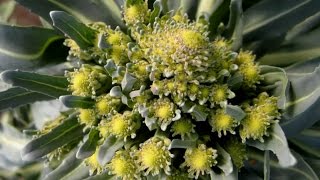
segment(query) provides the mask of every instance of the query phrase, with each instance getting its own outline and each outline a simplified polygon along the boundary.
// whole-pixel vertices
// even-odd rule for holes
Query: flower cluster
[[[117,178],[128,179],[139,179],[143,176],[165,176],[169,179],[198,178],[202,176],[207,176],[211,173],[219,173],[223,172],[219,165],[223,160],[218,149],[222,149],[230,155],[233,162],[237,168],[241,168],[246,157],[246,139],[262,141],[269,135],[271,123],[276,123],[280,115],[277,105],[277,97],[273,97],[259,88],[261,78],[259,65],[254,61],[255,57],[251,52],[242,50],[236,52],[231,49],[231,42],[219,36],[213,39],[209,37],[207,24],[202,21],[191,21],[179,11],[168,13],[160,16],[156,9],[152,11],[148,9],[147,2],[140,0],[127,0],[123,10],[123,17],[128,29],[128,34],[118,28],[114,29],[102,23],[95,23],[87,25],[96,33],[96,40],[91,47],[82,50],[73,39],[66,39],[65,45],[70,47],[69,58],[77,59],[83,63],[82,67],[66,73],[70,84],[69,89],[73,95],[91,98],[94,104],[91,108],[83,109],[77,109],[79,122],[89,128],[98,130],[100,140],[94,154],[86,159],[87,164],[93,172],[99,173],[106,171]],[[115,138],[120,145],[115,146],[112,158],[106,162],[99,160],[99,150],[104,140],[109,142],[110,138]],[[223,138],[226,142],[221,146],[217,144]]]

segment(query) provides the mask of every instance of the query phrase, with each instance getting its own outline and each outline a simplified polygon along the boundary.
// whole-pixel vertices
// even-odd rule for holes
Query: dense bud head
[[[133,158],[127,150],[120,150],[118,151],[117,151],[110,162],[106,167],[110,170],[110,173],[114,175],[118,178],[125,180],[140,179],[139,177],[139,173],[138,168]]]
[[[174,122],[171,128],[171,130],[173,133],[172,137],[173,136],[180,135],[181,137],[182,140],[183,138],[184,140],[185,136],[190,136],[194,131],[194,126],[191,121],[190,119],[183,118],[181,119],[180,119]]]
[[[229,153],[235,166],[239,169],[243,167],[244,166],[244,162],[247,158],[246,149],[246,145],[242,143],[240,139],[234,136],[231,136],[233,137],[229,137],[226,141],[225,139],[224,144],[223,146],[225,150]]]
[[[248,63],[240,66],[239,71],[243,76],[244,81],[244,85],[250,87],[254,87],[256,83],[258,83],[261,78],[259,74],[260,73],[260,69],[259,68],[256,64],[252,63]]]
[[[255,54],[254,56],[250,51],[243,51],[241,49],[235,61],[236,64],[241,65],[251,64],[254,63],[255,58]]]
[[[71,72],[67,72],[66,75],[70,84],[69,85],[69,89],[72,93],[73,95],[84,96],[90,96],[94,97],[95,96],[97,91],[102,88],[104,87],[104,83],[108,83],[109,82],[109,78],[101,67],[97,66],[84,65],[79,69],[74,70],[76,71]]]
[[[130,111],[126,111],[122,114],[117,113],[113,115],[107,119],[102,120],[99,125],[100,134],[104,137],[109,137],[107,136],[113,135],[120,139],[122,139],[126,140],[128,136],[135,137],[135,132],[139,127],[139,116],[136,114]]]
[[[234,129],[238,124],[236,120],[231,116],[226,113],[224,109],[219,109],[217,110],[211,114],[211,119],[209,119],[209,122],[212,127],[212,131],[215,132],[215,131],[218,132],[218,136],[221,137],[222,133],[223,135],[227,135],[227,131],[233,134],[235,133]]]
[[[157,137],[152,137],[154,138],[149,139],[142,144],[140,146],[139,150],[135,152],[135,155],[137,159],[137,163],[139,164],[139,168],[144,171],[145,171],[145,175],[152,174],[153,176],[159,174],[161,170],[162,171],[169,175],[170,171],[171,159],[173,156],[168,149],[168,148],[170,144],[170,140],[168,139],[161,139]]]
[[[123,16],[126,23],[126,24],[131,25],[138,23],[146,23],[149,21],[150,11],[149,12],[147,1],[144,2],[143,0],[134,0],[128,3],[127,1],[124,8]]]
[[[196,148],[191,148],[186,150],[184,157],[185,161],[182,165],[182,167],[186,166],[190,169],[188,169],[189,174],[193,177],[198,178],[200,174],[203,175],[211,170],[211,167],[215,166],[217,163],[217,159],[216,161],[217,156],[217,152],[215,149],[211,148],[207,148],[205,144],[201,144]]]
[[[79,112],[78,118],[81,124],[85,124],[85,125],[90,127],[91,126],[95,125],[97,123],[96,112],[92,109],[80,109]]]
[[[197,178],[201,175],[208,176],[211,171],[225,170],[217,164],[218,151],[211,147],[218,143],[229,153],[234,163],[238,168],[242,167],[245,157],[245,143],[246,139],[263,141],[269,133],[271,124],[276,123],[280,116],[277,104],[277,98],[270,96],[265,92],[259,65],[255,61],[255,56],[251,52],[242,50],[235,53],[232,49],[232,41],[219,36],[212,40],[208,33],[209,25],[204,16],[199,18],[197,22],[189,20],[187,16],[182,14],[180,10],[166,13],[156,11],[166,7],[160,7],[164,1],[155,1],[153,12],[149,10],[147,1],[141,0],[126,0],[123,11],[123,17],[129,34],[121,31],[119,27],[113,29],[103,23],[93,23],[88,25],[95,33],[89,48],[82,49],[71,39],[66,39],[65,44],[70,47],[69,57],[82,60],[88,63],[73,71],[65,73],[69,83],[69,90],[76,96],[90,97],[93,102],[91,109],[79,109],[79,119],[80,123],[99,130],[98,149],[104,139],[116,138],[116,142],[112,148],[120,144],[112,153],[116,152],[105,168],[98,164],[96,154],[87,158],[86,162],[93,171],[101,172],[104,168],[111,175],[120,179],[138,179],[145,175],[149,178],[186,179],[188,177]],[[180,144],[187,149],[179,148]],[[174,158],[171,152],[178,155]],[[181,156],[184,152],[184,163]],[[226,157],[221,156],[222,162]],[[182,167],[178,170],[179,163]]]
[[[121,105],[121,101],[120,99],[116,97],[112,97],[108,94],[105,95],[102,95],[96,98],[96,102],[95,106],[96,110],[99,115],[103,115],[105,116],[114,111],[120,110],[119,109]]]

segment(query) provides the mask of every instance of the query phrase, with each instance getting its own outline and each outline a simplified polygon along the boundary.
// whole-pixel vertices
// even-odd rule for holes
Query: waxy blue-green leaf
[[[116,151],[122,147],[123,147],[124,143],[124,141],[116,138],[115,136],[109,136],[100,147],[98,153],[98,163],[99,161],[100,165],[104,165],[110,161],[115,154]]]
[[[240,121],[246,116],[245,112],[238,106],[228,105],[226,107],[226,113],[235,119],[235,120]]]
[[[290,86],[288,92],[286,106],[285,111],[280,122],[282,127],[285,132],[287,136],[294,136],[302,130],[310,127],[319,120],[320,114],[320,83],[319,79],[320,75],[320,66],[314,68],[313,72],[296,72],[293,70],[287,73],[290,82]]]
[[[299,36],[290,40],[285,41],[281,46],[274,51],[268,53],[264,56],[257,60],[262,64],[280,66],[286,66],[294,64],[292,63],[303,62],[308,61],[320,57],[320,41],[319,43],[318,38],[320,35],[320,28],[317,28],[317,29]]]
[[[58,97],[62,95],[71,94],[67,91],[68,83],[67,78],[59,76],[51,76],[34,73],[30,72],[18,71],[19,70],[13,71],[9,70],[1,73],[1,77],[3,81],[14,86],[16,86],[24,88],[32,91],[41,93],[55,98],[60,98]]]
[[[91,97],[85,97],[79,96],[68,95],[64,96],[60,96],[59,100],[67,107],[72,108],[81,108],[85,109],[88,108],[92,108],[94,106],[95,102]]]
[[[243,19],[242,4],[242,0],[231,0],[230,5],[230,15],[228,24],[225,31],[225,36],[232,41],[232,50],[237,51],[242,45],[243,25]]]
[[[175,1],[169,0],[165,0],[164,3],[165,5],[163,6],[167,8],[163,8],[167,11],[164,12],[168,11],[172,11],[171,10],[175,11],[179,9],[180,7],[182,12],[182,13],[186,13],[187,12],[193,7],[195,7],[197,2],[196,2],[192,0],[173,0]]]
[[[169,149],[180,148],[185,149],[189,148],[193,148],[196,147],[197,144],[195,140],[185,140],[177,139],[173,139],[169,147]]]
[[[66,175],[59,180],[81,180],[86,178],[90,176],[90,169],[83,161],[81,164],[67,174],[64,174]]]
[[[63,46],[61,40],[64,38],[53,30],[36,27],[19,27],[4,25],[0,25],[0,71],[11,69],[18,69],[16,68],[27,70],[44,65],[58,61],[64,61],[67,54],[67,49]]]
[[[25,7],[29,9],[36,14],[37,14],[44,18],[47,22],[51,22],[51,19],[49,15],[50,11],[58,10],[59,11],[64,11],[70,14],[80,20],[81,22],[85,23],[98,22],[96,21],[104,22],[115,27],[117,25],[122,25],[120,9],[119,3],[118,5],[119,0],[94,0],[90,1],[68,0],[48,0],[40,1],[36,3],[32,0],[15,0],[20,4]]]
[[[312,146],[313,145],[308,144],[304,142],[304,138],[303,140],[301,140],[294,138],[290,138],[289,141],[294,145],[295,149],[298,149],[300,153],[301,152],[302,152],[307,156],[317,158],[319,159],[320,157],[320,149]]]
[[[257,140],[253,141],[254,140],[248,140],[247,143],[250,146],[252,146],[264,151],[269,150],[273,152],[277,157],[279,161],[280,166],[284,167],[288,167],[292,166],[296,163],[296,159],[295,158],[291,153],[287,142],[286,137],[279,124],[276,123],[272,125],[272,126],[269,137],[265,137],[263,143]]]
[[[96,129],[92,128],[89,133],[87,138],[84,142],[80,147],[77,152],[76,157],[79,159],[84,159],[91,156],[95,152],[98,141],[100,139],[99,136],[99,131]]]
[[[220,5],[222,4],[223,0],[201,0],[199,3],[197,10],[196,17],[197,19],[204,15],[204,16],[208,16],[215,12]]]
[[[219,167],[223,172],[225,176],[226,176],[230,175],[233,171],[237,171],[235,170],[234,169],[233,164],[231,158],[231,157],[228,153],[228,152],[224,150],[221,146],[217,144],[216,148],[217,148],[218,155],[217,160],[218,162],[217,167]]]
[[[298,147],[299,150],[303,152],[305,156],[309,156],[317,158],[320,158],[320,134],[319,127],[317,127],[313,126],[312,128],[303,130],[303,131],[289,139],[289,140],[294,146]]]
[[[91,176],[83,180],[117,180],[116,176],[108,174],[110,173],[108,172],[104,172],[102,173],[97,175]]]
[[[29,142],[24,148],[21,153],[23,160],[29,161],[31,160],[35,160],[42,157],[47,154],[56,149],[62,146],[83,136],[83,126],[79,124],[78,120],[76,115],[71,115],[70,117],[66,119],[59,125],[53,129],[48,133],[37,138]]]
[[[264,179],[265,180],[270,180],[270,153],[268,150],[264,152],[264,177],[263,175]]]
[[[264,46],[268,48],[272,48],[277,47],[272,43],[278,42],[282,40],[286,34],[286,32],[296,25],[318,12],[320,9],[320,1],[316,0],[284,0],[280,1],[274,0],[263,0],[246,10],[244,14],[244,41],[248,43],[249,42],[254,42],[255,49],[260,46]]]
[[[308,164],[314,171],[319,178],[320,176],[320,159],[308,158],[304,158],[304,159]]]
[[[84,24],[79,21],[69,14],[65,12],[61,11],[51,11],[50,14],[51,19],[52,17],[53,25],[56,27],[66,35],[76,42],[79,47],[83,49],[93,46],[96,40],[96,32],[92,29],[88,27]]]
[[[267,91],[273,93],[270,95],[278,97],[278,106],[280,109],[284,109],[286,104],[286,97],[289,84],[288,78],[284,69],[278,67],[262,65],[261,67],[260,65],[260,73],[262,77],[261,83],[263,91]]]
[[[77,159],[76,156],[76,150],[73,150],[66,156],[60,165],[44,177],[44,180],[53,180],[60,179],[67,175],[68,174],[73,170],[77,168],[82,162],[84,160]]]
[[[0,110],[5,110],[5,109],[18,107],[24,105],[38,101],[48,100],[53,99],[53,97],[42,94],[24,89],[19,87],[14,87],[7,90],[0,92]]]
[[[285,168],[280,166],[277,161],[275,157],[270,155],[270,175],[271,179],[288,179],[319,180],[319,179],[316,174],[306,161],[301,157],[298,153],[292,152],[295,157],[296,157],[297,161],[297,163],[293,166]],[[250,161],[251,160],[255,160],[254,163],[250,163],[248,164],[247,168],[249,168],[255,171],[256,172],[260,172],[262,176],[263,174],[263,170],[264,154],[263,152],[259,152],[255,150],[250,149],[248,153],[249,159],[249,163]]]

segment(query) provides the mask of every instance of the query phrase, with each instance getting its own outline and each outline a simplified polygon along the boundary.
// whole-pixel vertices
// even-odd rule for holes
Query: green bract
[[[49,9],[59,9],[43,15],[48,9],[30,8],[54,23],[54,27],[65,35],[53,33],[50,29],[42,32],[50,38],[44,42],[45,37],[39,37],[39,42],[35,41],[34,49],[25,48],[27,52],[40,57],[10,53],[0,45],[0,59],[2,54],[29,59],[45,58],[47,45],[49,52],[53,41],[63,47],[56,50],[63,52],[63,58],[68,61],[53,67],[49,66],[34,72],[17,71],[8,70],[1,74],[3,81],[10,84],[14,87],[0,93],[0,109],[22,105],[41,100],[59,99],[66,109],[46,123],[37,131],[32,134],[33,139],[21,150],[22,159],[27,162],[45,158],[49,173],[44,171],[44,179],[126,179],[258,179],[263,176],[266,180],[270,179],[270,173],[292,170],[299,175],[295,168],[303,168],[301,177],[314,180],[316,176],[305,160],[315,167],[318,162],[313,162],[304,156],[303,160],[298,153],[308,152],[309,157],[319,157],[317,146],[318,129],[319,81],[319,59],[304,61],[285,53],[286,48],[300,48],[298,35],[318,27],[319,15],[316,6],[320,7],[320,3],[311,1],[303,5],[296,2],[279,2],[279,7],[273,9],[275,0],[268,0],[244,2],[240,0],[221,1],[207,0],[192,1],[188,0],[155,0],[97,1],[86,3],[88,10],[81,14],[82,2],[71,1],[76,4],[70,8],[62,1],[54,1],[47,1]],[[302,6],[308,6],[309,14],[302,17],[291,15]],[[283,57],[289,56],[288,61],[302,61],[298,64],[274,62],[273,57]],[[20,113],[25,118],[30,116],[26,111],[11,113],[15,120]],[[282,51],[269,55],[270,51],[281,43]],[[313,35],[309,34],[303,42],[311,44]],[[21,1],[21,4],[30,4],[29,0]],[[33,128],[33,125],[25,124],[24,128]],[[0,153],[2,145],[1,132],[0,128]],[[280,173],[276,178],[289,176]],[[306,51],[311,58],[314,51]],[[39,48],[40,44],[46,44],[44,49]],[[294,22],[298,19],[306,19],[302,22]],[[51,75],[41,75],[41,71]],[[293,65],[283,68],[278,66]]]

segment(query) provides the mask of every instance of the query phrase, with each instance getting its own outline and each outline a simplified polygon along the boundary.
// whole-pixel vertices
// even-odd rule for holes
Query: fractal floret
[[[273,94],[272,90],[262,87],[264,83],[261,67],[255,60],[255,56],[251,51],[233,49],[231,40],[225,38],[221,35],[211,36],[208,27],[209,23],[205,18],[190,20],[187,15],[178,10],[174,12],[163,13],[156,7],[152,10],[148,9],[148,2],[140,0],[127,0],[123,8],[122,16],[127,29],[115,28],[100,22],[83,25],[87,32],[86,39],[72,38],[67,39],[64,44],[70,48],[68,59],[80,62],[78,67],[65,73],[68,81],[68,90],[73,94],[61,99],[65,102],[69,102],[69,107],[75,107],[69,113],[77,122],[85,137],[79,144],[80,148],[75,157],[84,159],[86,167],[90,169],[91,175],[105,174],[109,177],[124,179],[162,178],[169,179],[182,179],[189,178],[202,179],[226,176],[241,169],[247,158],[247,143],[263,143],[270,135],[280,119],[281,113],[278,103],[279,97]],[[224,166],[231,164],[229,170]]]

